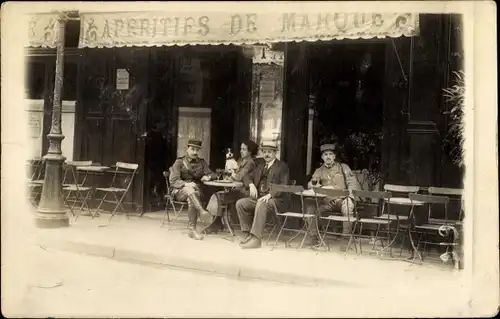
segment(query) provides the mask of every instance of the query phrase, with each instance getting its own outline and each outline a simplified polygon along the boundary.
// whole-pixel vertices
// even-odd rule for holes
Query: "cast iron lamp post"
[[[65,227],[69,226],[69,220],[63,197],[62,184],[62,168],[65,158],[62,154],[61,143],[64,138],[61,129],[61,116],[62,108],[61,104],[63,84],[64,62],[65,30],[66,21],[69,19],[63,12],[58,18],[59,26],[59,39],[57,39],[57,45],[54,92],[53,101],[52,119],[50,133],[48,134],[49,146],[47,154],[44,157],[46,164],[44,180],[40,202],[37,211],[35,219],[36,228],[52,228]]]

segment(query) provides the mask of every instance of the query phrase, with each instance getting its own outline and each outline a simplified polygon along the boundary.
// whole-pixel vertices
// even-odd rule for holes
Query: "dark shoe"
[[[188,226],[189,229],[188,236],[193,239],[198,240],[203,240],[203,235],[201,234],[197,231],[196,226],[191,224],[191,225]]]
[[[223,225],[221,220],[220,217],[216,217],[216,219],[207,227],[203,230],[203,233],[206,234],[216,234],[220,231],[223,231],[224,229],[224,225]]]
[[[246,242],[240,245],[241,248],[246,249],[251,249],[260,248],[261,246],[261,240],[258,238],[252,235],[251,234],[251,238]]]
[[[244,231],[246,232],[243,232],[244,236],[245,236],[243,240],[240,241],[240,245],[242,245],[248,242],[252,237],[252,235],[248,232]]]
[[[210,213],[204,209],[202,205],[198,194],[190,194],[189,198],[193,206],[197,211],[203,223],[208,224],[212,223],[212,217]]]

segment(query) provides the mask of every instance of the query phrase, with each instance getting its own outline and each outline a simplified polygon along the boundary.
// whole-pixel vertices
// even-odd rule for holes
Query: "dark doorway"
[[[383,114],[383,90],[385,63],[385,42],[356,43],[355,41],[338,41],[310,46],[311,94],[314,98],[314,105],[316,112],[313,138],[315,149],[313,153],[312,164],[313,169],[322,164],[318,147],[321,143],[332,140],[338,142],[341,147],[341,160],[347,163],[353,170],[367,168],[375,166],[380,170],[380,138],[382,130]]]
[[[145,172],[149,172],[146,176],[144,194],[152,210],[157,205],[165,188],[159,183],[164,182],[160,172],[169,168],[180,154],[177,153],[178,148],[183,149],[185,145],[177,145],[180,132],[178,117],[180,107],[210,109],[210,149],[209,162],[212,169],[224,167],[225,161],[224,149],[235,145],[235,110],[238,103],[238,59],[240,52],[237,48],[231,46],[223,47],[196,47],[174,48],[168,50],[160,49],[153,49],[151,56],[150,105],[147,111],[146,131],[149,137],[146,141]],[[190,65],[188,70],[186,63]]]

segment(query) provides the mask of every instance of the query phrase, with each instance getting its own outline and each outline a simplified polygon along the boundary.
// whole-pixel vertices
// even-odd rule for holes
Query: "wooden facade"
[[[167,120],[168,162],[173,162],[177,154],[177,107],[188,102],[181,101],[182,83],[179,77],[180,59],[187,56],[203,57],[216,80],[208,81],[207,93],[202,102],[212,108],[213,119],[211,154],[213,168],[223,166],[222,148],[231,146],[238,150],[238,142],[250,136],[250,114],[252,71],[252,60],[244,55],[239,47],[231,46],[163,48],[67,49],[66,64],[74,64],[76,74],[69,72],[70,66],[65,68],[65,89],[75,88],[76,110],[74,159],[89,160],[112,166],[118,160],[138,163],[141,168],[130,201],[142,205],[145,186],[144,158],[145,144],[142,134],[148,130],[153,117],[162,114]],[[382,153],[381,168],[384,182],[430,186],[458,186],[462,179],[459,171],[442,158],[439,143],[440,135],[446,124],[442,114],[446,104],[442,96],[442,88],[449,87],[451,71],[459,67],[461,58],[453,47],[458,47],[456,28],[459,24],[457,16],[424,14],[420,18],[420,35],[412,38],[385,39],[385,61]],[[308,44],[291,42],[284,45],[285,59],[283,109],[282,158],[290,167],[291,177],[301,184],[305,183],[310,71],[308,55]],[[30,61],[42,61],[46,70],[44,83],[52,83],[55,54],[42,50],[30,50]],[[120,67],[129,71],[131,92],[116,91],[116,71]],[[52,90],[49,84],[44,95],[48,114],[51,107],[49,102]],[[455,178],[446,180],[451,173]]]

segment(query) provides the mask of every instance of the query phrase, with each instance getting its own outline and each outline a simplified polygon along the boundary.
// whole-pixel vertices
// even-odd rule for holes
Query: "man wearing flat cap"
[[[209,224],[212,220],[211,214],[203,208],[201,200],[202,195],[200,185],[204,181],[208,181],[217,177],[210,169],[206,161],[197,155],[202,146],[202,141],[192,139],[187,142],[186,155],[177,159],[172,166],[169,178],[170,185],[173,189],[172,194],[177,201],[188,201],[188,219],[189,237],[199,240],[204,237],[197,231],[196,227],[198,215],[204,223]]]
[[[249,190],[249,196],[245,198],[239,199],[236,203],[236,208],[242,231],[245,237],[240,244],[242,249],[260,248],[268,213],[274,213],[274,205],[280,207],[283,202],[282,195],[278,193],[271,196],[270,191],[270,184],[289,184],[289,169],[287,165],[276,158],[277,148],[275,144],[271,143],[266,143],[261,146],[261,150],[264,158],[264,162],[260,161],[251,173],[243,177],[243,181],[245,185]]]
[[[309,188],[327,186],[337,189],[348,189],[349,191],[360,189],[358,181],[348,165],[337,161],[337,148],[336,144],[330,143],[320,145],[321,157],[324,162],[322,166],[316,169],[308,185]],[[336,214],[340,213],[344,216],[353,215],[354,209],[354,197],[351,196],[346,198],[334,198],[326,197],[322,199],[323,203],[320,207],[317,213],[321,216]],[[352,225],[347,222],[343,223],[343,233],[348,234]],[[318,243],[318,238],[316,234],[312,234],[313,242]],[[311,228],[312,230],[316,229],[315,224]],[[313,219],[313,223],[317,221]]]

